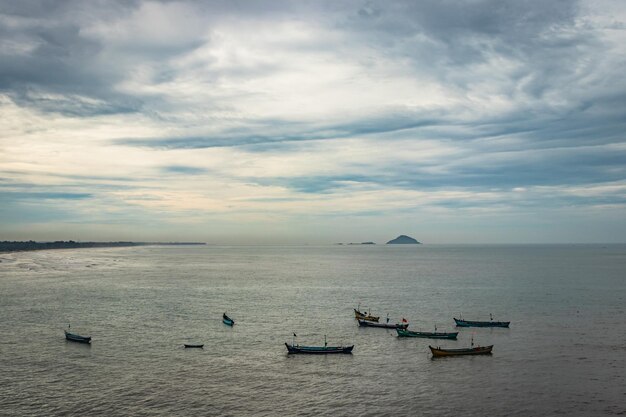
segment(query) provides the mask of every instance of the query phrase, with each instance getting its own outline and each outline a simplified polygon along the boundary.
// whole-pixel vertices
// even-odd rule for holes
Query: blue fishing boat
[[[289,354],[334,354],[339,353],[350,354],[354,347],[354,345],[348,346],[327,346],[326,335],[324,346],[302,346],[295,344],[295,338],[296,336],[294,332],[294,340],[291,345],[285,343]]]
[[[505,322],[499,321],[494,321],[492,316],[490,313],[490,321],[473,321],[453,318],[455,322],[457,327],[502,327],[509,328],[510,321]]]
[[[288,353],[293,354],[326,354],[339,353],[350,354],[354,347],[354,345],[348,346],[308,346],[290,345],[286,342],[285,344],[288,350]]]
[[[404,329],[396,328],[397,333],[399,337],[417,337],[421,338],[444,339],[448,339],[453,340],[457,338],[458,332],[429,332],[415,331],[411,331]]]
[[[227,316],[225,312],[223,315],[223,323],[229,326],[233,326],[235,323],[235,321],[228,316]]]
[[[326,335],[324,335],[324,346],[304,346],[296,345],[296,338],[297,336],[294,332],[293,336],[293,340],[290,345],[289,343],[285,343],[285,346],[287,346],[287,353],[304,353],[315,354],[338,353],[352,353],[352,349],[354,349],[354,345],[350,346],[328,346],[328,343],[326,343]]]

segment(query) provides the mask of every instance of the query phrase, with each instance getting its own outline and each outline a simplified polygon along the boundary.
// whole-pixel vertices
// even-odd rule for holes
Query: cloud
[[[124,1],[90,2],[49,0],[37,2],[4,2],[0,8],[0,194],[14,210],[24,213],[23,222],[40,218],[46,209],[57,210],[57,219],[97,224],[150,223],[158,230],[185,230],[190,235],[238,229],[243,222],[263,236],[264,224],[283,222],[294,234],[305,220],[314,218],[329,236],[337,229],[332,216],[356,216],[381,229],[397,217],[408,224],[422,219],[430,224],[452,213],[486,219],[494,214],[529,225],[542,213],[552,210],[575,211],[592,225],[604,214],[624,208],[626,80],[623,76],[626,9],[618,3],[556,0],[503,3],[497,0],[394,2],[373,1],[267,2]]]
[[[382,119],[374,120],[370,119],[354,120],[347,124],[322,125],[313,127],[287,121],[271,120],[264,126],[258,123],[253,130],[270,131],[277,131],[274,135],[265,135],[255,134],[247,129],[233,129],[223,132],[220,136],[214,135],[187,137],[133,138],[116,139],[113,143],[122,145],[151,147],[163,149],[191,149],[256,145],[263,145],[279,143],[317,140],[349,138],[374,134],[381,134],[436,125],[438,121],[431,119],[422,119],[416,115],[413,119],[407,115],[397,115]],[[265,149],[260,146],[254,149]]]

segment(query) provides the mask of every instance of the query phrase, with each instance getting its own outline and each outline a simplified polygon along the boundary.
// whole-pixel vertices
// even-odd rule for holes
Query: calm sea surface
[[[0,254],[0,416],[46,415],[117,416],[143,415],[314,416],[396,416],[593,416],[626,415],[626,246],[380,246],[273,247],[148,247],[64,250]],[[459,329],[459,341],[396,338],[395,331],[358,327],[351,310],[358,305],[394,322],[406,316],[412,330],[453,330],[453,317],[511,320],[511,329]],[[285,342],[291,342],[294,331],[300,344],[322,345],[326,334],[330,344],[355,344],[353,355],[306,356],[286,354]],[[473,334],[475,344],[494,344],[493,356],[432,359],[427,346],[467,347]],[[66,342],[62,331],[69,321],[74,331],[93,336],[92,346]],[[221,314],[226,311],[238,322],[233,329],[222,324]],[[183,349],[184,343],[205,343],[204,350]]]

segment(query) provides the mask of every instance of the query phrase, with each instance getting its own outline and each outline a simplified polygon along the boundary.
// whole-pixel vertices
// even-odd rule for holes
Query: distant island
[[[396,238],[387,242],[387,244],[421,244],[421,242],[420,242],[415,239],[405,235],[401,235]]]
[[[355,242],[347,243],[345,244],[347,245],[374,245],[377,243],[369,241],[368,242],[354,243]],[[336,243],[336,245],[344,245],[344,243]]]
[[[62,249],[87,248],[121,247],[144,246],[169,245],[205,245],[205,243],[199,242],[127,242],[123,241],[115,242],[79,242],[71,241],[38,242],[32,241],[4,241],[0,242],[0,252],[28,251],[39,250]]]
[[[387,242],[387,244],[420,244],[422,243],[413,238],[406,235],[401,235],[396,238]],[[335,245],[374,245],[377,243],[370,241],[358,243],[350,242],[352,243],[335,243]]]

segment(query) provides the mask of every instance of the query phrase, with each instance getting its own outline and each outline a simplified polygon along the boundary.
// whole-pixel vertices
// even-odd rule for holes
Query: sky
[[[626,1],[572,1],[432,0],[410,1],[110,1],[0,1],[0,240],[72,240],[195,241],[219,244],[322,244],[369,241],[383,243],[403,233],[426,243],[609,243],[626,241]]]

